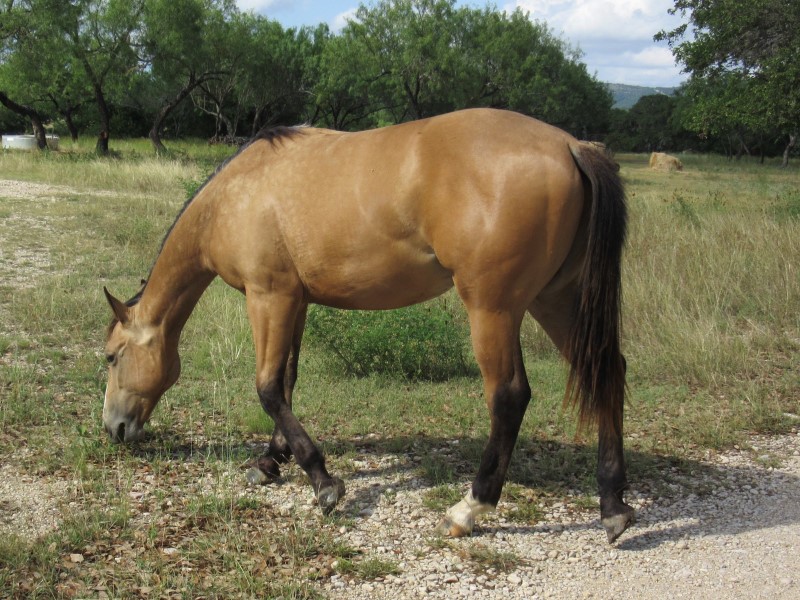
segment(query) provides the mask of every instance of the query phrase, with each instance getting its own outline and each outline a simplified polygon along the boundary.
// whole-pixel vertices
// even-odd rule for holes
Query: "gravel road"
[[[348,478],[348,496],[342,510],[357,515],[354,526],[340,529],[341,538],[367,555],[392,561],[400,565],[401,574],[366,583],[354,577],[336,574],[319,588],[330,599],[481,598],[730,598],[800,598],[800,431],[788,435],[750,438],[748,446],[699,460],[689,473],[678,475],[660,496],[631,489],[629,496],[638,513],[638,523],[613,546],[607,543],[596,513],[561,502],[550,507],[538,525],[521,527],[503,519],[504,503],[494,515],[484,519],[471,539],[432,543],[430,534],[440,514],[422,507],[423,482],[414,479],[413,469],[401,466],[407,457],[361,454],[355,464],[359,471]],[[297,506],[309,493],[299,483],[262,490],[289,511],[317,510],[310,506]],[[504,570],[477,568],[469,553],[484,549],[492,556],[511,557],[512,567]],[[657,482],[637,482],[646,489],[655,489]]]

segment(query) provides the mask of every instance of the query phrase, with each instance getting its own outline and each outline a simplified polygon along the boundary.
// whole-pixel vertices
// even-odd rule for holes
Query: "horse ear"
[[[122,302],[117,299],[109,292],[104,285],[103,290],[107,300],[114,314],[119,321],[124,324],[128,321],[128,307]]]

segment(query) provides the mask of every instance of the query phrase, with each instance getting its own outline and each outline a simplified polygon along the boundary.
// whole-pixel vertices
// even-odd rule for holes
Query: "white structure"
[[[2,135],[2,149],[17,149],[30,150],[37,149],[37,144],[35,136],[31,135]],[[59,137],[55,135],[46,135],[48,147],[53,150],[57,150],[59,146]]]

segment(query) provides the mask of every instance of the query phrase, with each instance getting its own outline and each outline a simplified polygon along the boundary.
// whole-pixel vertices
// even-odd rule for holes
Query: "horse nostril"
[[[124,442],[125,438],[125,426],[124,422],[120,423],[117,429],[117,437],[118,441],[123,442]]]

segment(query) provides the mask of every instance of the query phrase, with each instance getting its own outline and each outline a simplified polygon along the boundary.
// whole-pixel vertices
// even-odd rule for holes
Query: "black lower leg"
[[[279,464],[283,464],[289,461],[292,455],[292,452],[286,439],[279,427],[275,426],[269,443],[268,456],[275,460]]]
[[[599,435],[597,477],[600,500],[601,519],[608,535],[609,543],[615,541],[628,526],[634,522],[635,514],[633,509],[624,502],[623,493],[627,488],[626,470],[624,458],[622,432],[622,410],[615,418],[613,430],[609,431],[600,430]]]
[[[491,408],[491,429],[489,439],[483,453],[478,472],[472,486],[472,497],[479,501],[496,507],[499,500],[508,468],[524,414],[530,399],[530,388],[525,378],[521,377],[497,389],[494,396]]]
[[[289,408],[292,409],[292,400],[293,390],[297,380],[297,373],[302,327],[301,325],[298,330],[301,334],[296,333],[289,359],[288,359],[284,376],[284,399]],[[273,431],[269,445],[268,456],[272,458],[278,464],[283,464],[289,461],[292,455],[291,449],[285,436],[279,427],[276,425]],[[302,323],[306,320],[302,318]]]
[[[344,492],[342,481],[331,477],[326,468],[324,458],[322,454],[310,438],[285,401],[281,383],[272,383],[259,390],[259,397],[263,407],[275,423],[276,429],[282,433],[292,454],[294,454],[296,461],[310,477],[312,485],[323,509],[327,510],[332,509],[338,499]],[[332,488],[336,493],[330,494]]]

